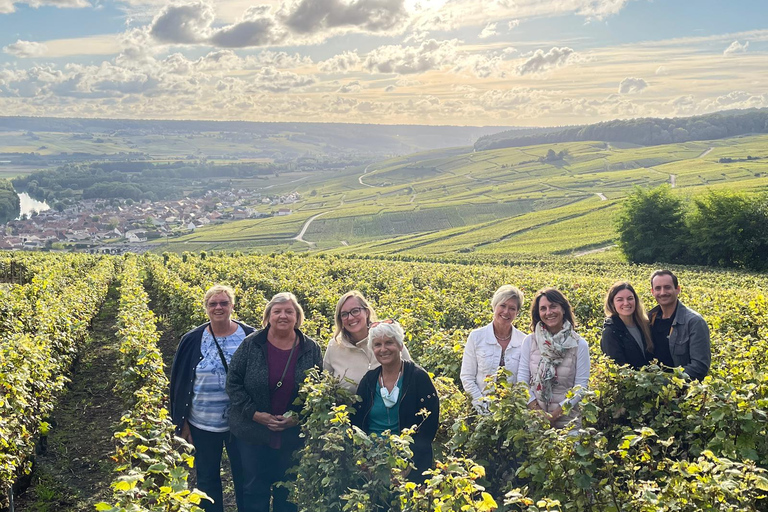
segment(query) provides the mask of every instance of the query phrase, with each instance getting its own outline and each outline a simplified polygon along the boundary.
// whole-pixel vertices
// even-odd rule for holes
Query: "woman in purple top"
[[[291,454],[302,445],[297,418],[299,409],[293,405],[307,369],[322,367],[322,354],[318,344],[299,330],[304,317],[303,310],[293,293],[283,292],[274,296],[265,309],[263,320],[263,329],[248,336],[233,355],[227,379],[226,389],[231,401],[230,424],[231,431],[238,441],[243,467],[243,502],[245,512],[269,512],[271,498],[274,512],[295,512],[297,506],[287,501],[288,490],[273,484],[286,479],[286,470],[293,465]]]

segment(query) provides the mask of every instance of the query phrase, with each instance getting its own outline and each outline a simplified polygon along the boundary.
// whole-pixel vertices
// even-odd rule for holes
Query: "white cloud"
[[[488,23],[480,33],[478,37],[482,39],[488,38],[497,35],[497,23]]]
[[[335,28],[352,27],[371,32],[380,32],[392,29],[408,18],[403,0],[297,0],[292,3],[283,6],[278,14],[287,28],[296,34],[312,34]]]
[[[620,83],[618,91],[619,94],[631,94],[640,92],[645,89],[649,86],[645,80],[641,78],[628,77],[623,79]]]
[[[548,70],[564,66],[570,63],[573,59],[576,53],[573,49],[566,47],[559,48],[553,47],[546,53],[540,49],[536,50],[525,62],[518,66],[517,71],[518,75],[536,74],[544,72]]]
[[[385,73],[408,74],[422,73],[449,65],[456,61],[457,45],[457,40],[441,41],[433,39],[424,42],[419,46],[408,46],[392,45],[379,47],[367,54],[362,66],[372,72]]]
[[[358,92],[363,89],[359,81],[353,81],[346,84],[339,88],[337,92],[342,94]]]
[[[605,19],[606,17],[618,14],[621,10],[630,0],[577,0],[575,3],[577,14],[591,19],[592,18],[600,20]],[[567,4],[571,2],[563,2]]]
[[[19,58],[31,58],[44,56],[49,48],[45,44],[31,41],[18,40],[14,43],[3,47],[3,52],[7,54],[13,55]]]
[[[655,74],[659,76],[667,75],[668,74],[668,70],[664,65],[660,66],[656,69]]]
[[[727,56],[740,53],[746,53],[749,43],[748,41],[741,45],[738,40],[734,40],[724,51],[722,55]]]
[[[16,11],[15,5],[25,4],[35,8],[43,6],[50,6],[62,8],[82,8],[89,7],[91,4],[86,0],[0,0],[0,14],[9,14]]]
[[[512,19],[514,20],[510,20],[507,25],[509,30],[513,30],[514,29],[520,25],[520,20],[518,19]]]
[[[237,22],[214,31],[209,40],[210,44],[217,47],[232,48],[240,48],[278,44],[285,40],[287,34],[284,30],[277,26],[277,22],[271,14],[269,6],[254,6],[249,8],[241,19]]]
[[[149,32],[158,42],[174,44],[192,44],[204,42],[210,34],[210,29],[215,17],[215,12],[213,6],[203,0],[194,3],[184,4],[175,4],[164,7],[153,19]]]
[[[346,73],[358,68],[361,62],[360,56],[354,51],[345,51],[344,53],[336,55],[327,60],[323,61],[319,63],[319,68],[322,72],[331,73]]]

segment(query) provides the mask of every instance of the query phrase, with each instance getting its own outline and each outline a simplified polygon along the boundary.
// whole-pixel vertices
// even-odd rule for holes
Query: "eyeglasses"
[[[230,305],[230,301],[221,301],[217,302],[215,301],[211,301],[207,303],[207,308],[214,309],[219,306],[223,307],[221,308],[225,308]]]
[[[340,314],[341,319],[346,319],[350,316],[352,316],[357,317],[362,311],[368,309],[364,307],[355,307],[347,311],[342,311]]]
[[[394,320],[390,319],[384,319],[386,320],[377,321],[372,323],[369,327],[369,328],[373,328],[381,324],[394,324],[395,322]]]

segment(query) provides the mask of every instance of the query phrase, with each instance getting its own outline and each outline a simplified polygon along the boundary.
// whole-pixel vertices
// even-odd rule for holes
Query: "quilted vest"
[[[542,410],[549,412],[559,405],[565,399],[568,392],[575,385],[577,346],[566,350],[565,356],[562,362],[557,368],[557,382],[553,387],[552,397],[549,403],[545,403],[536,396],[537,401]],[[530,346],[530,353],[529,364],[531,379],[537,374],[538,367],[542,356],[534,339]],[[574,407],[568,415],[563,415],[556,423],[556,428],[561,428],[570,421],[578,416],[578,411]]]

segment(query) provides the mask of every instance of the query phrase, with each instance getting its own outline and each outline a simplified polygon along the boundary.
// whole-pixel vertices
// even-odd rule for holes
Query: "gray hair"
[[[262,323],[262,327],[266,327],[269,323],[269,319],[272,309],[275,305],[287,302],[291,302],[296,312],[297,318],[295,328],[300,328],[304,320],[304,312],[295,295],[290,292],[282,292],[273,296],[267,305],[264,311]]]
[[[368,342],[372,350],[374,340],[382,338],[394,339],[402,350],[404,346],[404,331],[398,322],[387,323],[389,322],[380,322],[378,323],[374,323],[369,330],[368,338]]]
[[[516,299],[518,306],[518,311],[522,310],[524,299],[523,292],[516,287],[511,285],[505,284],[498,288],[494,294],[490,304],[493,311],[497,305],[505,302],[511,299]]]

